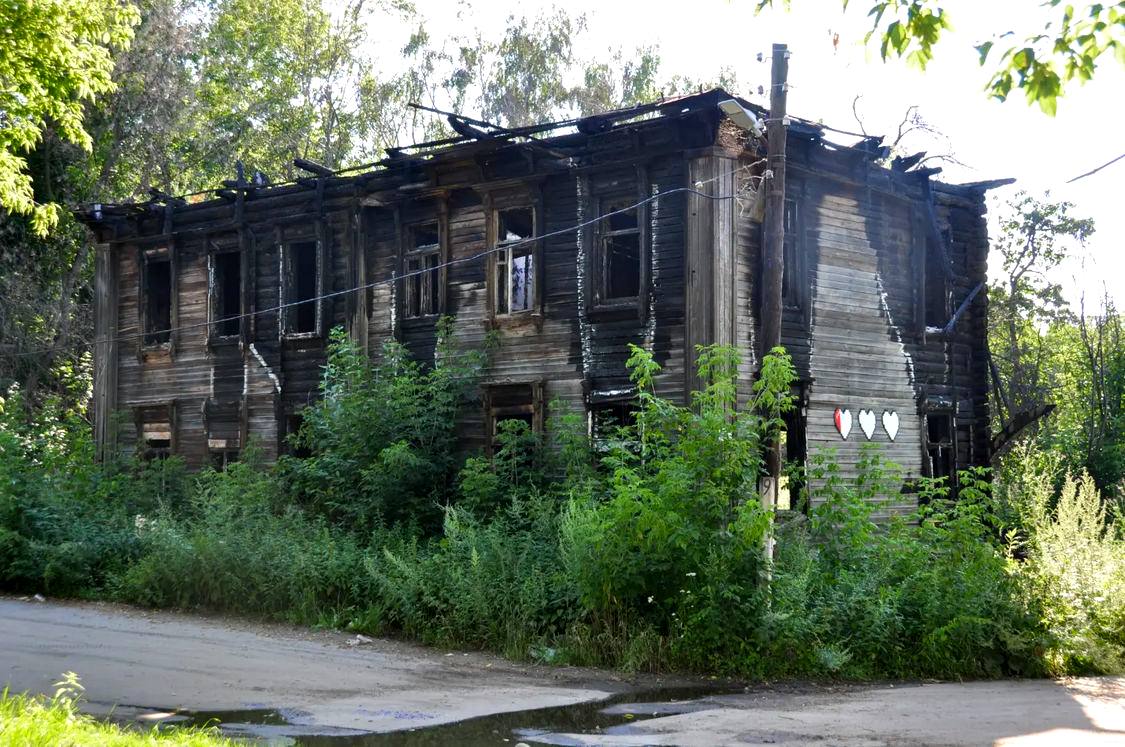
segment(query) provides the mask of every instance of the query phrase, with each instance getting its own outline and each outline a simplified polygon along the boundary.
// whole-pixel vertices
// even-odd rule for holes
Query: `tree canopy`
[[[28,166],[27,156],[39,144],[48,125],[54,129],[63,140],[88,151],[93,145],[84,120],[84,104],[113,89],[114,50],[127,48],[139,17],[135,7],[112,0],[11,0],[0,5],[0,26],[5,34],[0,53],[0,206],[13,213],[30,215],[35,232],[43,236],[58,223],[58,208],[51,203],[38,201]]]

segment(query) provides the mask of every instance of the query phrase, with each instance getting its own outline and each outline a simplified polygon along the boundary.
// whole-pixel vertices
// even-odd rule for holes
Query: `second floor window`
[[[496,211],[496,245],[494,286],[496,290],[496,313],[503,315],[533,310],[535,302],[535,255],[533,238],[535,234],[533,209],[528,207]]]
[[[423,317],[440,313],[441,275],[439,266],[441,253],[439,228],[437,222],[412,225],[408,231],[408,242],[403,262],[404,298],[404,317],[409,318]]]
[[[317,241],[295,241],[283,246],[283,275],[282,298],[285,307],[283,311],[284,331],[288,334],[309,334],[317,331],[319,305],[317,300],[319,281],[319,265],[317,255]]]
[[[212,321],[214,325],[214,334],[219,337],[237,337],[241,331],[241,304],[242,288],[241,253],[235,250],[212,254]]]
[[[605,216],[599,223],[597,229],[597,245],[598,255],[595,269],[598,274],[598,299],[602,304],[635,300],[640,296],[641,270],[641,239],[637,207],[629,207],[637,201],[631,196],[602,200],[600,215]]]
[[[172,270],[170,255],[165,248],[147,251],[144,256],[143,281],[143,344],[148,347],[164,345],[171,341],[173,287]]]

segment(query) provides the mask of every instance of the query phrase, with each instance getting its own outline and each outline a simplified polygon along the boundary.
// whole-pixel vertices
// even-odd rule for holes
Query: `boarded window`
[[[208,449],[212,452],[236,450],[241,449],[242,417],[242,401],[238,400],[223,402],[209,399],[205,402],[204,413]]]
[[[171,338],[172,276],[171,260],[165,250],[145,255],[142,293],[144,308],[144,345],[149,346],[157,346],[169,343]]]
[[[411,226],[408,232],[409,241],[403,263],[404,302],[403,308],[405,318],[423,317],[440,313],[441,288],[440,257],[440,235],[437,222]]]
[[[320,269],[318,259],[318,244],[314,241],[300,241],[286,244],[283,249],[283,279],[282,295],[285,306],[283,316],[285,333],[304,334],[316,332],[318,328],[318,313],[319,305],[317,299],[320,276]]]
[[[138,431],[138,451],[143,459],[163,459],[169,457],[173,452],[173,439],[174,431],[173,408],[171,404],[157,404],[144,406],[137,408],[135,413]]]
[[[495,262],[496,314],[510,314],[533,309],[535,301],[535,268],[534,245],[534,211],[530,207],[496,211],[497,247]]]
[[[638,298],[640,293],[641,271],[641,239],[639,226],[638,209],[632,206],[636,200],[632,198],[622,197],[602,201],[601,215],[606,217],[598,223],[598,254],[596,268],[598,283],[599,299],[604,302],[619,302]]]
[[[241,254],[237,252],[222,252],[213,255],[212,293],[214,301],[212,317],[216,336],[224,337],[238,336],[241,331],[241,299],[242,291]]]
[[[931,476],[935,478],[946,478],[946,486],[952,486],[955,474],[956,464],[953,439],[954,418],[952,412],[939,411],[926,414],[926,442],[928,464]]]

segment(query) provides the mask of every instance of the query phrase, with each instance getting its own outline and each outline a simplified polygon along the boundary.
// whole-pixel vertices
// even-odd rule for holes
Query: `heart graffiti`
[[[897,411],[883,411],[882,416],[882,422],[884,429],[891,441],[894,441],[899,430],[900,421]]]
[[[875,413],[871,410],[861,409],[858,414],[858,420],[862,431],[868,440],[872,439],[876,425],[876,418]]]
[[[852,427],[852,415],[848,409],[844,409],[836,408],[834,414],[834,420],[835,426],[843,440],[847,439]]]

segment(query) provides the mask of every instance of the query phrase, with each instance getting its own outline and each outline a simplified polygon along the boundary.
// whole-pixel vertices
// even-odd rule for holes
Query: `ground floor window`
[[[934,478],[945,478],[945,485],[953,488],[956,466],[954,443],[954,415],[952,411],[934,411],[926,414],[926,456],[929,475]]]
[[[535,382],[487,385],[485,389],[485,428],[486,443],[489,453],[494,453],[499,444],[498,439],[503,430],[505,421],[519,421],[525,423],[529,432],[537,434],[542,433],[544,422],[544,382]]]
[[[137,449],[140,456],[145,460],[164,459],[174,454],[174,408],[171,402],[137,407],[134,415],[137,421],[138,437]]]

